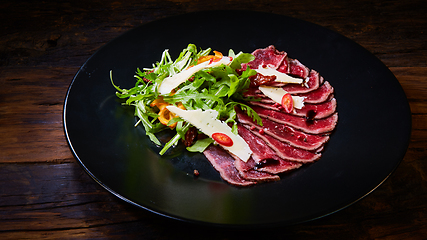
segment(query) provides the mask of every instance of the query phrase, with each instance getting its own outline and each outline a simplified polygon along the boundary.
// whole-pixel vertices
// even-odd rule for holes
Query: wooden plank
[[[134,238],[144,237],[149,238],[155,236],[159,239],[173,239],[177,236],[188,238],[202,237],[206,239],[226,239],[235,238],[240,239],[242,231],[195,225],[168,219],[130,205],[112,195],[97,184],[75,163],[66,163],[62,164],[0,164],[0,239],[37,238],[51,239],[56,238],[89,238],[96,237],[107,238],[116,236]],[[273,228],[266,231],[250,231],[252,236],[261,237],[282,238],[287,236],[308,239],[337,239],[336,236],[355,236],[359,238],[380,239],[392,235],[397,238],[419,237],[426,233],[427,222],[417,221],[419,214],[425,214],[427,209],[426,192],[418,182],[423,177],[419,171],[426,168],[425,163],[416,167],[404,161],[395,173],[381,186],[374,192],[356,204],[333,215],[320,220],[284,228]],[[414,189],[408,195],[407,188]],[[343,227],[349,225],[353,228]]]
[[[73,157],[68,147],[64,134],[62,117],[64,101],[68,87],[71,82],[74,75],[78,70],[75,68],[52,68],[47,71],[43,68],[27,68],[20,67],[16,68],[4,68],[0,69],[0,83],[2,87],[0,90],[0,133],[0,162],[38,162],[71,161]]]
[[[52,2],[47,6],[43,6],[37,3],[28,2],[24,8],[18,3],[8,3],[0,15],[0,21],[3,25],[3,33],[0,39],[0,49],[2,56],[0,65],[31,65],[58,66],[62,64],[78,67],[101,46],[120,34],[137,26],[160,18],[182,14],[194,11],[224,9],[255,10],[281,14],[315,23],[347,36],[378,56],[388,67],[426,66],[427,37],[425,33],[424,12],[419,10],[422,2],[416,0],[379,2],[365,1],[355,1],[347,2],[327,1],[314,4],[308,0],[304,0],[296,2],[280,1],[273,2],[264,0],[250,2],[243,4],[239,1],[229,1],[222,3],[215,1],[132,1],[120,2],[108,0],[106,1],[75,1],[71,3],[64,1]],[[9,27],[13,22],[16,27]]]
[[[121,224],[133,222],[141,218],[151,219],[153,214],[137,208],[123,202],[105,190],[91,179],[77,163],[67,163],[65,164],[31,164],[27,165],[17,164],[0,165],[0,239],[2,235],[22,236],[33,233],[78,231],[83,232],[87,229],[109,225]]]
[[[416,115],[421,114],[427,114],[427,87],[425,83],[427,74],[427,67],[392,67],[390,69],[399,81],[407,96],[411,108],[411,112]]]

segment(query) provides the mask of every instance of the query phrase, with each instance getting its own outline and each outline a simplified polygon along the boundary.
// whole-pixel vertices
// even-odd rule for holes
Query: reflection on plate
[[[350,205],[368,194],[383,182],[395,169],[403,158],[409,141],[411,125],[410,109],[403,91],[397,80],[384,64],[359,45],[340,35],[317,25],[284,16],[253,12],[225,11],[212,13],[198,12],[164,19],[146,24],[132,30],[113,40],[99,50],[81,67],[70,86],[64,107],[64,127],[69,144],[77,159],[90,176],[110,192],[127,202],[167,217],[195,223],[232,226],[255,226],[288,225],[312,220],[332,213]],[[175,57],[189,43],[193,43],[204,49],[208,47],[222,52],[235,51],[251,52],[255,49],[273,45],[318,72],[334,86],[340,117],[339,122],[319,161],[282,176],[280,181],[247,188],[236,188],[224,182],[202,154],[189,153],[177,148],[174,154],[162,157],[156,153],[161,150],[151,143],[141,127],[134,128],[133,108],[121,105],[110,82],[109,73],[112,69],[115,84],[123,88],[133,87],[135,81],[133,76],[137,67],[151,66],[152,62],[157,61],[165,48]],[[193,177],[193,169],[198,169],[201,175],[197,178]],[[207,14],[216,14],[214,19],[202,18]],[[188,29],[181,26],[193,26]]]

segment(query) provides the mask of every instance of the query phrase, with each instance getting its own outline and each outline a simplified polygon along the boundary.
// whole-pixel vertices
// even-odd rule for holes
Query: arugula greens
[[[137,69],[135,74],[136,82],[135,87],[128,89],[122,89],[114,84],[112,77],[112,73],[110,72],[111,83],[117,90],[116,94],[118,98],[127,99],[124,104],[135,106],[135,114],[139,119],[136,125],[142,124],[147,134],[151,141],[158,145],[162,145],[155,134],[166,129],[170,129],[170,125],[177,123],[175,128],[176,134],[170,141],[166,143],[160,153],[162,155],[171,147],[177,144],[180,139],[185,139],[185,135],[190,126],[190,124],[177,117],[169,121],[168,126],[166,126],[157,120],[159,116],[156,111],[157,109],[150,106],[152,102],[160,97],[166,102],[170,104],[176,104],[180,102],[187,110],[200,109],[206,110],[211,109],[218,111],[218,118],[232,126],[233,133],[237,134],[236,112],[234,107],[239,107],[249,115],[255,121],[261,125],[261,119],[254,110],[241,102],[254,99],[245,98],[242,94],[250,85],[250,81],[249,77],[257,73],[253,70],[248,68],[243,72],[238,74],[236,70],[241,68],[241,63],[247,63],[253,60],[254,56],[250,54],[241,52],[236,55],[232,49],[227,55],[233,59],[229,65],[222,65],[201,70],[195,73],[191,79],[186,81],[179,86],[174,94],[160,95],[158,89],[163,80],[197,64],[197,62],[200,57],[209,55],[211,48],[198,51],[194,44],[189,44],[180,54],[178,58],[173,61],[167,49],[163,53],[160,62],[153,64],[152,68]],[[198,140],[193,146],[186,148],[190,151],[196,151],[201,152],[214,141],[209,138]]]

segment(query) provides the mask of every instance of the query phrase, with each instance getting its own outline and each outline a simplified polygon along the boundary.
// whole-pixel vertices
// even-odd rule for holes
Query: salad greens
[[[170,141],[166,143],[160,152],[161,156],[171,147],[177,144],[180,139],[185,139],[185,135],[191,125],[180,118],[172,114],[166,123],[161,121],[162,115],[166,113],[158,110],[165,104],[181,105],[187,110],[199,109],[206,110],[211,109],[218,112],[218,118],[231,126],[233,133],[237,134],[236,112],[234,107],[239,107],[258,123],[262,124],[260,118],[254,110],[241,102],[254,99],[245,98],[242,94],[250,85],[249,77],[255,75],[256,71],[248,68],[238,74],[236,70],[240,69],[242,63],[248,63],[254,59],[253,55],[241,52],[236,55],[233,50],[229,50],[228,57],[232,58],[231,63],[227,65],[223,64],[198,71],[190,79],[179,85],[177,89],[171,93],[161,95],[158,90],[164,79],[173,76],[178,73],[198,64],[199,59],[209,59],[210,48],[198,51],[194,44],[189,44],[180,54],[176,61],[172,59],[167,49],[163,53],[160,62],[153,64],[152,68],[137,69],[135,74],[136,82],[135,87],[128,89],[122,89],[114,84],[110,71],[111,84],[117,89],[116,96],[128,100],[123,104],[135,106],[135,114],[139,119],[136,125],[142,124],[148,137],[157,145],[163,145],[154,134],[167,129],[172,129],[177,133]],[[210,138],[197,140],[188,150],[201,152],[214,141]]]

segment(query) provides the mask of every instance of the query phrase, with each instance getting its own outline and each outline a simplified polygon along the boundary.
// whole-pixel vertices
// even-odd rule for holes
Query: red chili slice
[[[225,134],[223,133],[214,133],[213,132],[212,137],[217,143],[227,147],[229,147],[233,145],[233,142],[231,138]]]
[[[292,97],[290,93],[286,93],[282,98],[282,101],[281,102],[284,109],[287,113],[288,113],[292,112],[293,108],[293,101]]]

